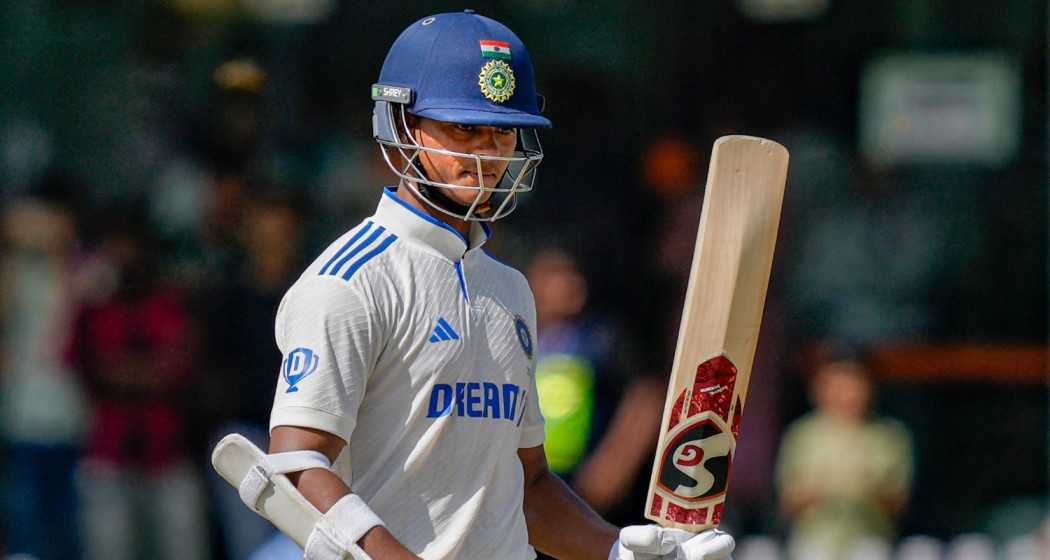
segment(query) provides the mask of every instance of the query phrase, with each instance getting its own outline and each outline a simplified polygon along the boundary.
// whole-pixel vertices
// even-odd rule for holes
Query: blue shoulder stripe
[[[397,236],[393,234],[389,234],[380,244],[360,258],[349,267],[343,275],[343,280],[349,280],[356,271],[367,262],[387,249],[393,242],[397,240]]]
[[[339,275],[339,271],[345,264],[378,239],[384,233],[385,229],[383,226],[379,226],[367,237],[345,255],[334,265],[329,274],[333,276]]]
[[[371,220],[367,222],[329,259],[319,272],[319,275],[324,275],[332,264],[338,259],[362,236],[369,230],[372,224]]]

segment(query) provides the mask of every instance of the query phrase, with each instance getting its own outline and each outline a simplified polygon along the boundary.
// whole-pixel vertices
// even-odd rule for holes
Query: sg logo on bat
[[[727,489],[729,469],[735,444],[731,435],[725,432],[714,418],[703,418],[682,431],[668,447],[662,465],[659,478],[660,487],[679,498],[690,501],[714,498],[724,493]]]
[[[725,499],[737,436],[739,432],[740,401],[733,402],[737,371],[729,359],[722,355],[705,361],[698,366],[693,384],[678,395],[671,413],[667,436],[668,442],[660,459],[651,515],[686,524],[717,523]]]

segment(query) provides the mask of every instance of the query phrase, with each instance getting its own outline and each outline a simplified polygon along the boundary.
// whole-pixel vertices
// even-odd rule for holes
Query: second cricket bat
[[[749,136],[724,136],[714,143],[699,227],[645,511],[646,517],[661,525],[696,532],[719,525],[726,496],[763,310],[779,223],[788,166],[788,150],[773,141]]]

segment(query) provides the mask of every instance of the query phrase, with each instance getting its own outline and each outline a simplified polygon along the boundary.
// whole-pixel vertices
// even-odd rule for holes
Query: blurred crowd
[[[583,53],[576,66],[544,58],[560,48],[552,40],[535,47],[541,87],[551,101],[556,128],[543,136],[547,153],[537,188],[485,247],[526,273],[537,303],[537,381],[547,428],[548,461],[593,507],[616,524],[640,522],[703,194],[707,150],[715,136],[744,132],[772,137],[790,148],[792,162],[778,249],[724,523],[741,541],[737,559],[798,558],[931,559],[1046,558],[1050,550],[1046,503],[1045,388],[1012,384],[939,385],[881,382],[870,351],[898,344],[975,340],[1045,344],[1045,239],[1037,241],[1045,214],[1043,137],[1005,169],[879,167],[859,157],[847,137],[853,125],[787,116],[794,108],[755,103],[742,107],[710,91],[702,98],[720,111],[694,114],[677,107],[659,126],[633,127],[660,113],[632,114],[633,94],[602,75],[607,65],[638,62],[625,52]],[[367,88],[335,71],[351,64],[370,80],[391,37],[358,41],[352,57],[342,45],[354,14],[341,11],[313,37],[311,26],[239,22],[233,2],[146,2],[127,20],[114,4],[31,0],[5,3],[4,31],[18,32],[20,52],[42,63],[32,70],[23,55],[0,55],[10,106],[0,110],[0,551],[45,559],[280,558],[271,527],[249,511],[207,465],[211,445],[226,432],[241,432],[264,447],[280,357],[273,339],[273,318],[283,293],[320,248],[373,210],[382,186],[393,182],[369,137]],[[76,94],[56,105],[12,84],[60,83]],[[87,47],[84,61],[45,50],[54,37]],[[521,17],[527,40],[546,21],[532,2]],[[361,7],[392,31],[410,20]],[[973,422],[975,402],[1005,422]],[[987,470],[948,475],[954,462]],[[615,33],[615,24],[599,18],[594,26]],[[606,128],[611,114],[623,115],[622,126]],[[335,2],[303,2],[321,11]],[[958,450],[945,442],[978,441]]]

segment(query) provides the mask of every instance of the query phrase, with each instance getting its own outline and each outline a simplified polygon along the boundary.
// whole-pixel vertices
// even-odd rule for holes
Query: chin
[[[446,189],[445,192],[447,197],[454,202],[463,206],[469,207],[474,204],[476,193],[470,192],[468,196],[457,196],[449,192],[453,189]],[[486,196],[478,203],[478,210],[480,213],[483,206],[487,205],[490,197]],[[459,192],[466,193],[470,191],[459,191]],[[462,185],[466,187],[471,185]]]
[[[461,205],[465,207],[469,207],[474,203],[474,199],[462,200],[452,198],[452,200]],[[488,204],[488,201],[484,200],[478,203],[477,210],[480,213],[482,213],[484,208],[486,208]]]

